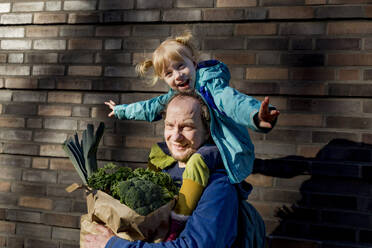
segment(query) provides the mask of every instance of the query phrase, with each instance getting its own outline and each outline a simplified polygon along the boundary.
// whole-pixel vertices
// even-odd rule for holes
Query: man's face
[[[204,126],[201,119],[201,108],[199,103],[196,99],[189,97],[177,97],[168,104],[165,121],[164,137],[167,145],[173,158],[179,161],[179,166],[183,168],[191,155],[197,151],[200,146],[204,143],[207,138],[209,133]]]
[[[193,61],[188,58],[184,56],[182,61],[170,61],[170,62],[167,68],[165,68],[162,76],[163,80],[167,83],[169,87],[176,91],[183,92],[187,92],[193,90],[195,86],[196,69],[196,65]]]

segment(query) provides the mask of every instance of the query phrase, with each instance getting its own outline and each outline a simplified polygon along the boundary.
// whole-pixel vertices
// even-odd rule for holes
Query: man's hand
[[[265,97],[265,98],[260,107],[258,116],[259,122],[259,127],[264,128],[272,128],[272,124],[273,122],[277,117],[280,113],[278,110],[269,110],[269,97]]]
[[[104,104],[108,105],[111,110],[113,110],[107,115],[110,117],[112,117],[114,114],[114,108],[116,105],[116,103],[114,101],[110,100],[108,102],[104,102]]]
[[[111,237],[114,236],[113,232],[108,228],[102,225],[98,225],[97,224],[96,231],[101,234],[87,234],[84,239],[84,248],[104,248]]]

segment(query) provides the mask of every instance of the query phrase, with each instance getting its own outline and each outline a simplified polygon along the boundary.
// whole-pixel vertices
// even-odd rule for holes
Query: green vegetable
[[[137,212],[139,215],[146,215],[172,200],[177,193],[178,195],[178,187],[173,182],[172,178],[167,173],[157,172],[147,169],[140,168],[133,170],[127,167],[119,167],[112,163],[108,163],[103,168],[99,168],[88,180],[88,186],[95,189],[103,191],[109,194]]]
[[[84,184],[87,184],[87,180],[97,169],[97,161],[96,156],[99,143],[103,135],[104,129],[104,123],[101,121],[94,135],[94,127],[92,124],[88,124],[86,130],[84,130],[82,138],[81,143],[79,143],[78,135],[75,133],[74,138],[70,137],[63,144],[63,148],[67,154],[74,166]]]
[[[152,212],[168,202],[170,199],[163,197],[163,190],[161,186],[157,185],[151,181],[143,179],[137,178],[133,178],[126,181],[120,182],[114,187],[114,195],[119,198],[120,202],[126,205],[137,212],[139,214],[144,216]]]
[[[87,185],[92,188],[95,189],[103,191],[109,194],[111,194],[112,189],[111,191],[112,186],[121,181],[125,181],[126,180],[130,177],[132,177],[132,169],[131,169],[127,167],[119,167],[112,163],[108,163],[102,168],[100,168],[88,178],[88,182]]]

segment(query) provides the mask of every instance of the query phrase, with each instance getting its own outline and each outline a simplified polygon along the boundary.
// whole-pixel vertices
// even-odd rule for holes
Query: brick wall
[[[114,120],[107,117],[108,111],[103,102],[110,99],[124,104],[152,97],[168,91],[163,83],[147,88],[145,81],[136,77],[133,65],[147,56],[167,37],[188,28],[195,34],[197,46],[203,59],[216,58],[226,63],[232,74],[231,84],[241,91],[260,99],[269,94],[272,103],[280,109],[281,115],[275,130],[266,135],[251,133],[256,149],[257,158],[254,174],[247,179],[256,187],[249,199],[263,216],[267,226],[269,247],[310,247],[314,248],[367,247],[372,245],[371,199],[372,89],[372,21],[372,8],[369,0],[185,0],[38,0],[3,0],[0,6],[0,247],[53,247],[57,248],[78,247],[80,215],[86,211],[84,194],[81,190],[68,195],[63,189],[72,182],[80,182],[77,174],[61,148],[61,143],[69,136],[84,129],[87,123],[105,122],[107,128],[98,153],[100,164],[111,161],[136,167],[145,165],[150,144],[162,140],[162,122],[152,123]]]

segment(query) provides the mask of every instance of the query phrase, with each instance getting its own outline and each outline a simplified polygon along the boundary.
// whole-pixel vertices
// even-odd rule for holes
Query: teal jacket
[[[208,104],[211,115],[211,124],[210,122],[211,135],[220,152],[226,170],[231,183],[238,183],[244,180],[252,171],[254,156],[254,147],[252,143],[246,127],[259,132],[268,132],[270,129],[260,129],[254,120],[255,115],[258,113],[261,102],[230,87],[229,88],[230,73],[226,65],[216,60],[210,60],[199,63],[197,68],[195,88]],[[176,92],[171,89],[168,93],[148,100],[125,105],[115,105],[114,112],[119,119],[124,119],[154,121],[161,119],[161,113],[168,100]]]

